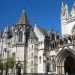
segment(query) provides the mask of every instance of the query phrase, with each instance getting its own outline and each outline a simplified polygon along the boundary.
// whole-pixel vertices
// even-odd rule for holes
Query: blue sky
[[[30,23],[30,24],[34,26],[34,24],[37,24],[42,27],[48,30],[53,29],[55,30],[53,31],[60,32],[60,12],[62,0],[5,0],[0,0],[0,30],[4,28],[5,26],[13,24],[16,24],[19,19],[19,18],[21,14],[22,9],[25,9],[27,12]],[[70,9],[71,9],[72,6],[75,1],[75,0],[63,0],[65,4],[66,3],[68,4]]]

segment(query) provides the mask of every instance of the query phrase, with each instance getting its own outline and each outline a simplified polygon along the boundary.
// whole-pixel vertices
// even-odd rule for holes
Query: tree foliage
[[[15,58],[14,57],[10,57],[10,59],[9,57],[7,63],[8,67],[12,69],[14,66],[16,62],[15,63]]]
[[[0,70],[4,69],[3,68],[3,64],[0,60]]]
[[[15,57],[15,55],[14,52],[12,57],[8,57],[6,62],[2,63],[4,62],[2,60],[0,56],[0,70],[3,69],[8,69],[6,68],[11,69],[13,69],[15,64],[16,64]]]

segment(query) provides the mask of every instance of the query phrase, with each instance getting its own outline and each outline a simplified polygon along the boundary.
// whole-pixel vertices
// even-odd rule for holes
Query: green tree
[[[11,57],[9,58],[7,63],[9,68],[12,69],[13,69],[16,62],[15,61],[14,57]]]
[[[4,67],[6,70],[6,75],[8,74],[8,70],[11,69],[13,70],[15,63],[16,65],[15,56],[15,52],[14,54],[13,52],[12,57],[8,57],[7,60],[7,62],[5,64],[6,67]]]
[[[3,73],[3,64],[1,54],[0,56],[0,69],[1,73],[0,74],[2,75]]]

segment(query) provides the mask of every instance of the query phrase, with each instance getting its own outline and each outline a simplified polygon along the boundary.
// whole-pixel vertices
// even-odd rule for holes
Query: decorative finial
[[[25,14],[25,10],[23,8],[22,13]]]
[[[62,0],[62,7],[63,7],[65,2],[63,1],[65,0]]]
[[[64,3],[62,1],[62,6],[64,6]]]
[[[35,24],[35,28],[37,25],[38,24]]]
[[[73,5],[75,8],[75,1]]]

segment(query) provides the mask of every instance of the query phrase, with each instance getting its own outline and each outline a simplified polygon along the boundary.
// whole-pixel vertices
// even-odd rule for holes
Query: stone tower
[[[67,35],[71,35],[73,32],[73,30],[75,26],[75,3],[74,3],[72,8],[70,12],[69,13],[68,6],[68,5],[63,3],[62,1],[61,12],[61,19],[60,17],[61,21],[61,32],[62,36]]]

